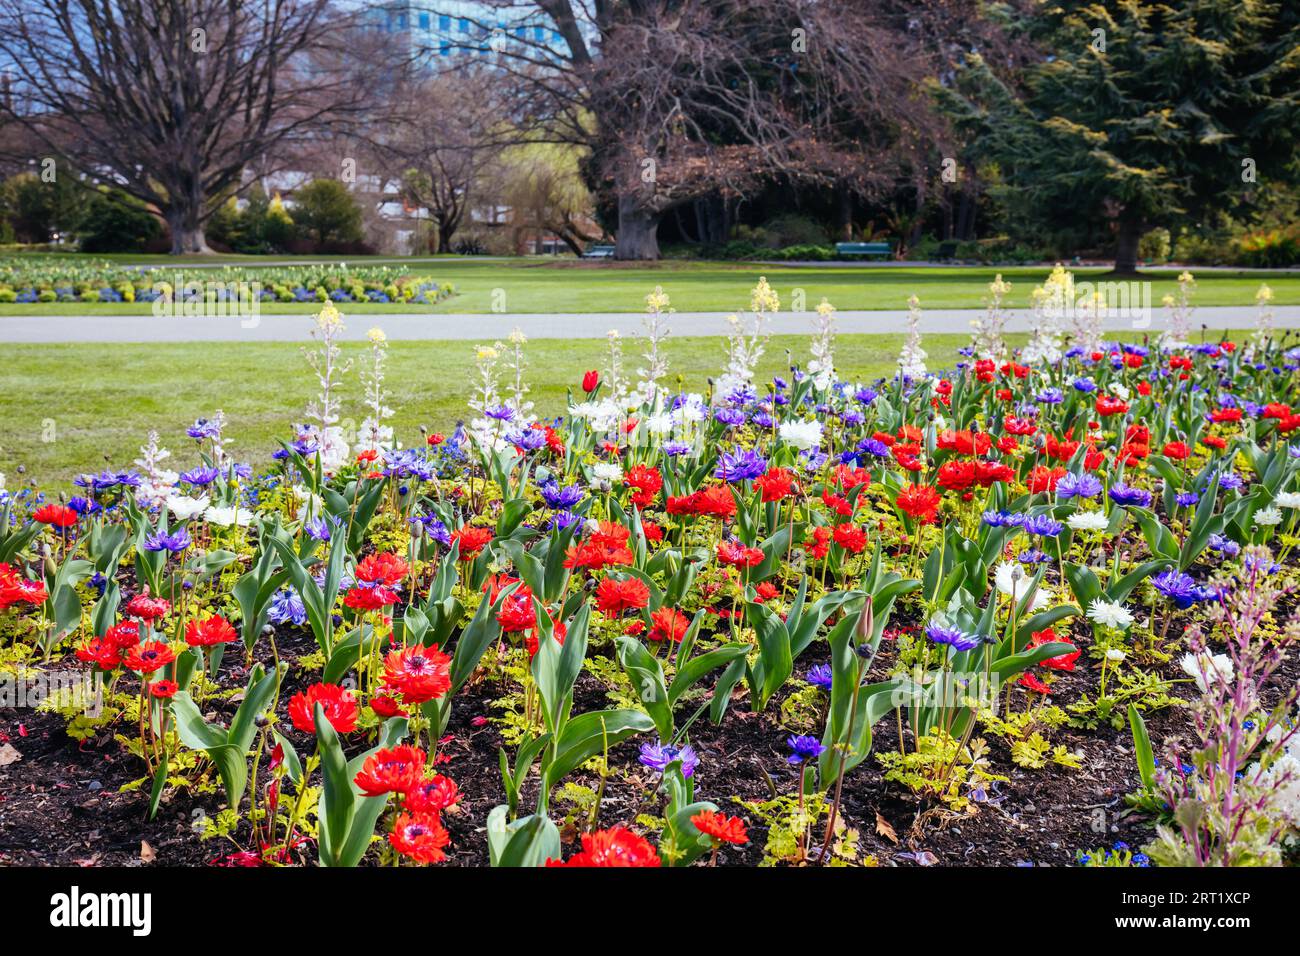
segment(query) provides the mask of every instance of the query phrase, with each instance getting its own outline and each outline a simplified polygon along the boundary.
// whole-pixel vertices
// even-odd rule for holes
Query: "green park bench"
[[[842,242],[836,243],[836,255],[841,258],[878,256],[887,258],[892,256],[893,250],[893,242]]]

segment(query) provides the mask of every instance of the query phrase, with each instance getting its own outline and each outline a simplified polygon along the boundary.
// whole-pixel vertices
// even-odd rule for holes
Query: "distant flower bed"
[[[341,264],[279,267],[233,266],[218,268],[165,268],[142,266],[124,266],[106,261],[65,262],[55,258],[0,259],[0,303],[129,303],[171,299],[177,301],[221,301],[242,297],[255,297],[264,302],[304,302],[434,304],[453,295],[453,286],[394,267],[349,268]]]

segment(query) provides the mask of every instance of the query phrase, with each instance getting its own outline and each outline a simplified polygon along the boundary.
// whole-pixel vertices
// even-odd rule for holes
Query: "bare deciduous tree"
[[[14,78],[9,101],[0,101],[0,120],[26,131],[30,150],[61,156],[80,169],[156,207],[170,225],[173,254],[208,252],[203,225],[220,200],[239,188],[246,165],[297,138],[314,137],[365,118],[378,84],[357,73],[367,61],[352,16],[335,15],[328,0],[0,0],[0,60]]]
[[[404,200],[428,210],[439,252],[450,251],[453,238],[477,200],[478,187],[512,134],[494,78],[481,68],[465,67],[455,72],[416,78],[395,94],[391,107],[393,118],[381,136],[371,135],[373,151],[390,179],[400,182]]]
[[[616,201],[619,258],[657,258],[656,228],[665,212],[704,196],[741,194],[763,179],[818,180],[863,189],[893,184],[899,157],[912,157],[933,131],[933,114],[919,87],[928,63],[905,24],[876,5],[836,0],[487,0],[495,15],[475,20],[479,35],[499,34],[497,19],[512,24],[545,23],[545,35],[508,30],[498,48],[500,68],[513,80],[514,116],[532,120],[544,133],[590,149],[590,180]]]

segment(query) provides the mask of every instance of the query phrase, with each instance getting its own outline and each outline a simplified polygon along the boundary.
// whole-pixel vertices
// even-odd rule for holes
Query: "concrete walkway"
[[[0,343],[138,343],[208,341],[307,341],[312,324],[311,315],[262,315],[243,320],[237,317],[160,318],[149,315],[45,316],[0,316]],[[633,313],[505,314],[466,314],[372,313],[346,316],[345,340],[363,340],[368,330],[378,325],[391,340],[470,340],[484,343],[506,338],[516,326],[532,339],[603,338],[612,328],[627,336],[641,332],[641,315]],[[840,334],[873,333],[900,333],[905,330],[906,311],[841,311],[836,314]],[[1254,328],[1257,312],[1254,306],[1196,308],[1191,319],[1196,330],[1203,324],[1212,330]],[[726,313],[684,312],[674,314],[668,323],[674,337],[717,335],[727,332]],[[924,334],[969,333],[971,321],[983,310],[935,309],[923,311],[921,329]],[[805,334],[811,331],[812,313],[782,313],[772,317],[769,327],[774,334]],[[1164,309],[1155,308],[1148,324],[1124,318],[1105,322],[1110,331],[1160,331],[1169,321]],[[1300,328],[1300,306],[1281,306],[1273,309],[1276,327]],[[1029,331],[1033,314],[1027,310],[1011,310],[1007,331]]]

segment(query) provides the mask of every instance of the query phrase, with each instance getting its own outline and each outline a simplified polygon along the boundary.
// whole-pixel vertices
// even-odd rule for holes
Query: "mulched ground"
[[[1077,849],[1108,845],[1123,839],[1136,848],[1154,834],[1151,819],[1125,810],[1124,796],[1138,786],[1129,732],[1104,725],[1095,731],[1056,730],[1051,739],[1085,755],[1083,770],[1016,768],[1001,741],[987,734],[994,770],[1011,779],[995,786],[973,815],[928,814],[923,827],[915,824],[925,808],[913,793],[884,779],[878,763],[870,757],[849,775],[843,789],[843,818],[861,833],[860,847],[883,865],[1071,865]],[[119,787],[143,775],[139,761],[123,750],[108,728],[82,746],[66,736],[61,715],[0,708],[0,748],[11,747],[22,756],[0,769],[0,865],[139,866],[144,843],[154,866],[203,866],[237,849],[227,840],[201,841],[192,826],[199,813],[213,814],[223,806],[221,791],[196,796],[182,789],[167,794],[157,819],[146,822],[147,788],[120,794]],[[797,772],[787,764],[779,696],[762,715],[749,714],[747,699],[736,699],[720,727],[702,719],[692,727],[691,742],[701,758],[695,777],[697,796],[717,802],[727,812],[749,816],[731,799],[760,800],[797,791]],[[453,840],[448,865],[487,865],[483,824],[489,811],[504,800],[496,756],[501,740],[497,725],[474,719],[495,715],[488,704],[502,689],[487,681],[467,686],[456,698],[440,771],[456,779],[463,796],[460,809],[444,818]],[[632,822],[638,813],[658,811],[655,774],[636,763],[638,741],[632,740],[611,752],[611,763],[619,770],[607,783],[600,815],[601,826]],[[1057,675],[1054,700],[1063,705],[1096,688],[1098,665],[1083,654],[1076,671]],[[1187,734],[1187,715],[1176,708],[1148,715],[1148,727],[1158,752],[1164,739]],[[749,846],[723,850],[718,865],[755,865],[762,859],[763,829],[751,821]],[[575,713],[608,705],[604,687],[584,671],[576,689]],[[280,658],[289,661],[316,649],[309,633],[280,636]],[[878,754],[899,745],[892,717],[876,725],[873,750]],[[224,686],[243,686],[247,677],[233,651],[222,671]],[[798,674],[825,658],[824,646],[816,645],[796,663]],[[1274,677],[1278,688],[1300,676],[1295,659]],[[304,676],[291,670],[281,700],[300,688]],[[535,798],[535,777],[520,802],[527,809]],[[311,752],[311,741],[297,734],[301,754]],[[595,786],[595,775],[576,774],[573,780]],[[875,666],[885,668],[891,651],[886,645]],[[1181,676],[1174,661],[1162,669],[1169,676]],[[1074,640],[1087,644],[1081,627]],[[223,704],[225,720],[235,707]],[[117,728],[130,737],[134,728]]]

